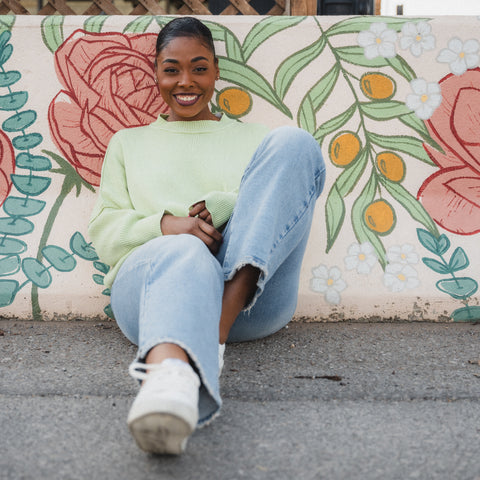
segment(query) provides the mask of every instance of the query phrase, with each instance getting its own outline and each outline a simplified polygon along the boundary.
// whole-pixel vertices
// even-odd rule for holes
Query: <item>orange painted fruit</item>
[[[376,156],[376,163],[379,170],[382,174],[384,176],[390,180],[397,183],[402,181],[404,179],[406,170],[404,161],[400,156],[392,152],[385,151],[380,153]]]
[[[349,131],[344,131],[339,134],[330,142],[329,153],[330,158],[333,164],[339,167],[345,167],[349,165],[357,158],[361,148],[361,141],[356,133]]]
[[[377,72],[373,73],[367,73],[362,76],[360,80],[360,85],[363,93],[372,100],[388,100],[394,96],[396,89],[396,85],[393,79],[387,75]]]
[[[392,231],[396,223],[396,218],[394,210],[388,202],[382,199],[373,202],[365,208],[364,216],[364,220],[368,228],[380,235],[387,235]]]
[[[252,106],[252,98],[248,92],[239,88],[233,87],[229,87],[219,92],[217,96],[217,102],[219,107],[230,116],[237,118],[243,116],[249,112]]]

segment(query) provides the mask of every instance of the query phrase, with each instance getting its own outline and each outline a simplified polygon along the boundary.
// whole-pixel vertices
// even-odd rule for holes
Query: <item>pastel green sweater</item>
[[[176,216],[188,216],[189,208],[197,202],[204,200],[211,215],[215,227],[221,226],[229,219],[234,207],[242,175],[254,152],[268,131],[267,127],[257,124],[240,123],[223,115],[220,121],[185,121],[169,122],[162,116],[148,126],[126,129],[118,132],[112,137],[105,156],[98,199],[90,220],[88,232],[100,259],[111,267],[103,282],[110,287],[122,263],[135,248],[162,234],[160,227],[161,217],[167,212]]]

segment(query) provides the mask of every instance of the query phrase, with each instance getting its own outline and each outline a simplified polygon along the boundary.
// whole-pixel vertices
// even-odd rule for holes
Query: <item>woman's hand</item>
[[[213,226],[201,218],[197,217],[179,217],[167,214],[162,217],[161,224],[161,230],[164,235],[189,234],[196,236],[208,247],[212,254],[217,254],[223,239],[222,234],[216,230]]]
[[[193,205],[189,212],[189,216],[192,217],[196,217],[200,218],[206,222],[211,225],[213,225],[213,223],[212,218],[210,212],[207,210],[206,205],[204,200]]]

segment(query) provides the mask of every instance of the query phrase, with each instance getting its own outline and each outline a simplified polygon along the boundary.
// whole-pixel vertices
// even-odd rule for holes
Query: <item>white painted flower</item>
[[[383,281],[385,286],[392,292],[399,292],[405,289],[412,289],[417,287],[420,283],[417,272],[411,265],[398,263],[391,263],[386,266]]]
[[[382,22],[376,22],[371,24],[370,29],[365,31],[360,32],[357,39],[358,45],[364,48],[364,54],[367,59],[373,59],[379,56],[386,58],[391,58],[396,56],[395,44],[397,37],[397,32],[388,28],[386,23]]]
[[[400,47],[403,49],[409,49],[412,54],[416,57],[420,56],[424,50],[431,50],[435,48],[435,38],[431,33],[431,26],[427,23],[422,21],[417,23],[411,22],[405,23],[402,28],[402,36],[400,40]]]
[[[441,90],[439,84],[435,82],[428,82],[422,78],[418,78],[411,81],[410,83],[413,93],[407,95],[406,101],[406,105],[409,109],[414,110],[415,114],[422,120],[426,120],[431,117],[435,109],[441,104],[442,98]]]
[[[448,63],[450,67],[451,72],[456,75],[461,75],[467,71],[465,70],[477,67],[479,63],[479,42],[475,39],[470,39],[464,42],[463,42],[457,37],[456,37],[449,40],[447,49],[442,49],[437,57],[437,61],[443,63]]]
[[[310,286],[313,291],[323,293],[325,300],[329,303],[336,304],[340,303],[341,298],[339,293],[344,290],[347,286],[345,282],[341,277],[341,272],[339,268],[335,266],[329,269],[326,265],[321,265],[312,269],[313,278],[310,281]]]
[[[368,275],[371,271],[374,265],[377,263],[378,259],[374,249],[370,242],[365,242],[361,244],[353,243],[348,247],[348,255],[344,259],[345,265],[347,270],[356,270],[359,274]]]
[[[390,247],[387,251],[386,256],[389,263],[412,264],[417,264],[419,260],[418,256],[413,245],[409,244],[403,244]]]

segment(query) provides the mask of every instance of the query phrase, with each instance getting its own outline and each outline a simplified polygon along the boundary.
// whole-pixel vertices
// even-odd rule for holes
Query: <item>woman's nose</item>
[[[192,78],[190,74],[190,72],[183,72],[180,76],[179,81],[179,85],[186,86],[190,86],[193,82],[192,83]]]

